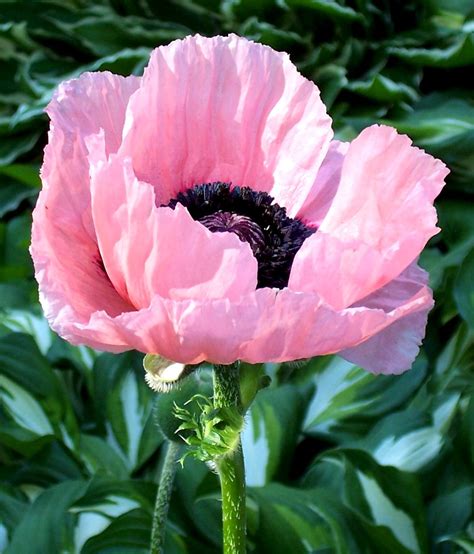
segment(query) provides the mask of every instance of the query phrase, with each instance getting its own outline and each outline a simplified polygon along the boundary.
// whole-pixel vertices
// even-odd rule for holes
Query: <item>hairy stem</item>
[[[150,554],[164,554],[164,550],[166,523],[169,506],[176,470],[178,465],[177,460],[180,449],[179,443],[169,441],[160,479],[153,516],[152,527],[150,550]]]
[[[223,544],[223,554],[246,554],[246,521],[245,500],[246,496],[244,459],[239,438],[231,451],[215,460],[217,471],[220,479],[222,498]],[[228,366],[218,365],[214,366],[214,407],[219,408],[234,408],[242,413],[240,393],[239,370],[239,365],[236,363]]]

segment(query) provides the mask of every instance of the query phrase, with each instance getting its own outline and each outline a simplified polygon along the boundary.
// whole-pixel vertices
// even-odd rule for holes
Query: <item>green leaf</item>
[[[12,482],[17,482],[21,483],[22,489],[34,498],[38,494],[38,488],[48,487],[57,483],[69,480],[82,479],[84,474],[81,467],[71,451],[59,440],[43,439],[37,441],[38,445],[36,449],[31,448],[26,453],[27,457],[23,462],[21,468],[17,468],[13,464],[9,469],[12,474],[11,478]]]
[[[10,129],[8,136],[8,140],[5,140],[4,136],[7,135],[8,129],[7,125],[5,125],[0,118],[0,166],[11,164],[23,154],[30,151],[36,144],[41,134],[41,131],[31,132],[18,132],[13,134]]]
[[[363,16],[348,6],[344,6],[342,2],[337,2],[333,0],[280,0],[280,3],[287,6],[288,8],[303,7],[311,9],[337,20],[346,21],[363,21]]]
[[[426,526],[422,504],[421,492],[415,477],[392,467],[381,467],[367,454],[357,449],[337,449],[325,453],[318,457],[305,478],[305,486],[315,486],[324,487],[328,494],[332,493],[355,517],[356,524],[351,530],[354,538],[370,552],[380,550],[382,544],[384,552],[401,553],[414,553],[425,552],[427,547]]]
[[[461,531],[466,529],[474,516],[474,486],[470,485],[461,488],[447,494],[437,496],[430,505],[428,513],[430,529],[432,530],[433,538],[436,543],[441,543],[456,535]]]
[[[154,423],[152,413],[154,394],[145,383],[141,355],[134,353],[127,353],[119,356],[107,354],[103,354],[97,358],[94,368],[95,388],[95,397],[98,422],[106,421],[107,435],[107,440],[123,458],[129,470],[139,467],[149,458],[161,443],[163,439],[161,434]]]
[[[15,183],[11,183],[7,184],[2,184],[0,191],[0,217],[2,217],[6,214],[17,209],[21,202],[26,199],[35,196],[36,192],[27,187],[19,185]]]
[[[474,169],[474,103],[470,91],[458,91],[434,93],[423,98],[405,115],[397,119],[384,119],[383,122],[394,126],[400,131],[409,135],[417,144],[444,161],[452,172],[449,177],[451,182],[455,182],[456,186],[464,190],[472,192],[472,176]]]
[[[112,552],[116,554],[148,554],[149,548],[151,525],[151,518],[149,514],[145,513],[139,509],[130,512],[114,518],[110,525],[108,519],[93,513],[83,520],[82,526],[79,530],[79,541],[78,546],[82,545],[82,540],[93,524],[96,531],[103,531],[88,539],[80,550],[81,554],[101,554],[105,552]],[[168,550],[169,544],[165,542],[167,551],[178,554],[185,553],[187,550]],[[105,530],[100,528],[107,522]]]
[[[4,422],[1,433],[2,440],[12,448],[27,449],[41,438],[54,436],[64,441],[69,446],[73,447],[77,439],[77,423],[60,381],[38,349],[31,336],[19,333],[11,333],[0,338],[0,392],[3,402],[3,414]]]
[[[178,517],[183,521],[191,536],[197,539],[204,537],[207,541],[216,546],[221,546],[221,507],[218,501],[220,488],[218,478],[215,473],[210,473],[206,465],[190,456],[186,459],[183,470],[177,472],[175,480],[175,498],[180,509],[178,513],[173,512],[171,517]]]
[[[256,545],[257,551],[270,551],[276,554],[290,553],[301,554],[308,552],[329,552],[333,551],[339,554],[357,553],[348,528],[344,529],[346,522],[344,518],[345,513],[340,513],[339,522],[331,521],[331,517],[325,517],[331,508],[326,505],[327,496],[325,491],[302,491],[275,484],[271,484],[261,489],[252,489],[249,493],[258,505],[259,511],[259,527],[252,539]],[[352,543],[353,549],[349,549],[348,543]],[[333,549],[337,543],[337,549]]]
[[[0,281],[9,281],[32,276],[33,272],[32,262],[28,251],[28,247],[30,243],[31,229],[31,220],[29,215],[23,215],[10,220],[6,223],[0,223]]]
[[[418,99],[418,95],[413,88],[403,83],[395,82],[388,77],[381,74],[377,74],[365,80],[357,80],[349,82],[345,88],[370,99],[382,102],[392,102],[415,101]]]
[[[244,22],[240,28],[240,34],[252,40],[268,45],[277,50],[286,51],[298,45],[304,45],[306,42],[300,35],[294,32],[284,30],[264,21],[260,21],[255,17],[251,17]]]
[[[91,537],[101,536],[113,521],[128,513],[145,509],[148,517],[152,510],[152,497],[150,487],[145,487],[144,482],[126,481],[119,481],[100,479],[93,479],[84,494],[68,509],[69,513],[77,514],[74,533],[74,548],[78,553]],[[132,545],[132,535],[127,539],[122,536],[120,546]],[[148,529],[148,541],[149,537],[149,527]]]
[[[39,168],[37,165],[23,164],[13,164],[8,166],[0,167],[0,175],[4,175],[16,181],[33,189],[38,189],[41,184],[39,176]]]
[[[25,281],[0,283],[0,309],[30,308],[33,303],[37,301],[37,287],[34,283]]]
[[[11,544],[5,549],[5,554],[43,554],[47,552],[60,552],[71,551],[73,543],[73,532],[74,516],[68,512],[69,507],[79,498],[83,495],[87,487],[86,483],[82,481],[65,481],[46,490],[36,499],[27,511],[12,535]]]
[[[454,285],[453,292],[454,298],[459,312],[471,329],[474,329],[474,247],[467,255],[459,269]]]
[[[270,388],[260,391],[255,400],[251,405],[242,436],[242,446],[244,453],[246,468],[246,479],[248,484],[254,486],[263,486],[275,478],[284,476],[288,471],[298,435],[301,427],[307,396],[295,387],[290,385],[284,385],[277,388]]]
[[[6,484],[0,484],[0,523],[5,526],[9,533],[17,526],[23,515],[27,506],[27,499],[15,486],[15,488]]]
[[[406,471],[418,471],[433,462],[437,460],[446,442],[446,433],[458,409],[459,392],[438,396],[430,412],[421,412],[413,409],[391,414],[387,416],[374,426],[364,439],[359,442],[358,446],[370,452],[380,465],[393,466]]]
[[[2,401],[3,410],[15,421],[16,425],[30,432],[38,437],[54,434],[54,430],[50,423],[48,418],[41,406],[32,395],[18,385],[13,381],[0,374],[0,398]]]
[[[145,46],[154,47],[178,38],[184,38],[190,31],[182,25],[157,21],[156,19],[144,19],[131,16],[124,18],[117,17],[108,10],[99,6],[75,22],[56,22],[57,27],[66,34],[76,39],[95,55],[100,56],[112,55],[125,47],[134,48]]]
[[[413,369],[401,376],[376,376],[338,357],[327,357],[327,358],[312,360],[307,371],[314,371],[313,382],[315,386],[315,392],[307,408],[304,423],[304,431],[309,434],[346,437],[355,436],[366,431],[371,418],[377,418],[400,405],[416,391],[426,374],[426,364],[420,358]]]
[[[79,449],[81,460],[85,465],[88,471],[91,476],[107,476],[111,478],[124,479],[130,475],[123,460],[111,446],[106,441],[99,437],[92,435],[82,434],[80,437]]]
[[[453,39],[449,45],[441,48],[412,48],[390,47],[388,50],[389,53],[407,62],[417,65],[439,67],[446,68],[468,66],[474,62],[474,37],[470,24],[466,24],[466,33],[457,33],[453,35]]]

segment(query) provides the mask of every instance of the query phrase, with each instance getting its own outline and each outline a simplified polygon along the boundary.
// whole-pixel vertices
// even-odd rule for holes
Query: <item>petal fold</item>
[[[102,312],[95,313],[86,325],[72,322],[68,339],[77,344],[102,341],[101,348],[115,351],[132,347],[143,352],[159,354],[171,360],[183,363],[198,363],[205,360],[212,363],[228,364],[238,359],[252,363],[269,362],[279,362],[335,353],[363,343],[410,314],[423,310],[427,302],[426,292],[415,287],[412,296],[393,309],[358,307],[337,311],[325,304],[314,294],[296,293],[288,289],[278,290],[266,288],[259,289],[232,302],[228,299],[186,300],[177,301],[155,295],[149,308],[112,317]]]
[[[307,239],[295,257],[288,285],[294,290],[318,292],[326,302],[338,309],[351,306],[355,302],[382,287],[396,277],[416,259],[428,240],[440,230],[436,226],[436,213],[433,202],[443,186],[448,170],[442,162],[411,145],[410,139],[391,128],[382,126],[372,126],[362,132],[350,145],[343,162],[340,184],[329,209],[316,233]]]
[[[337,192],[341,176],[343,161],[349,147],[349,143],[333,140],[330,144],[329,149],[318,172],[315,182],[299,211],[297,217],[309,225],[315,227],[319,227],[327,213]]]
[[[387,312],[403,306],[416,292],[421,293],[423,301],[415,311],[409,313],[359,345],[342,351],[339,355],[373,373],[398,374],[410,369],[419,351],[420,345],[425,335],[428,313],[433,305],[432,293],[428,286],[428,274],[414,263],[397,278],[359,303],[370,308],[380,308]]]
[[[88,322],[92,313],[103,310],[109,318],[131,310],[132,306],[117,293],[102,267],[91,216],[88,152],[85,141],[87,137],[102,130],[104,148],[110,152],[118,148],[125,116],[125,108],[130,96],[137,88],[139,79],[135,77],[124,78],[106,72],[91,74],[87,73],[78,78],[61,84],[58,88],[47,109],[51,122],[48,143],[41,172],[43,187],[33,214],[31,253],[39,286],[40,298],[45,314],[54,330],[64,337],[72,321],[82,324]]]
[[[176,300],[191,299],[228,298],[234,301],[246,294],[255,290],[257,283],[257,262],[248,243],[242,242],[233,232],[213,233],[193,219],[182,205],[178,204],[174,210],[167,207],[157,207],[154,187],[135,178],[130,158],[123,160],[118,156],[110,156],[108,163],[93,166],[91,185],[93,218],[99,246],[106,270],[116,289],[138,309],[148,307],[155,295]]]
[[[120,153],[133,159],[134,169],[139,179],[154,184],[159,204],[165,204],[179,192],[194,185],[214,181],[231,182],[235,185],[248,186],[269,193],[294,216],[311,188],[332,136],[331,123],[316,86],[299,74],[287,55],[231,34],[227,37],[208,38],[193,36],[154,50],[139,89],[131,100],[127,111],[125,136]]]

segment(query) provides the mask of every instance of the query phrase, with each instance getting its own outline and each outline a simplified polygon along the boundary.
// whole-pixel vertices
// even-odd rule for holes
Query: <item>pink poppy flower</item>
[[[332,140],[331,121],[321,100],[318,88],[299,74],[287,55],[233,35],[226,37],[190,37],[154,50],[143,77],[122,77],[108,73],[89,73],[60,85],[47,110],[52,122],[42,170],[43,187],[34,212],[31,251],[39,284],[41,304],[53,329],[68,341],[114,352],[135,349],[184,363],[212,362],[226,364],[238,359],[250,362],[276,362],[336,353],[373,372],[400,373],[410,367],[424,335],[427,314],[433,303],[425,272],[417,266],[417,258],[429,238],[438,232],[433,202],[443,186],[447,170],[444,164],[412,145],[409,138],[386,126],[370,126],[349,144]]]

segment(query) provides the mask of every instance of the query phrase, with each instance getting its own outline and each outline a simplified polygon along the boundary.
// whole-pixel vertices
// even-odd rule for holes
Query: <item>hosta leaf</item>
[[[37,189],[40,187],[39,168],[37,165],[29,164],[15,164],[7,166],[0,167],[0,175],[8,177],[32,189]]]
[[[26,186],[19,185],[16,183],[2,183],[0,187],[0,217],[3,217],[4,215],[17,209],[21,202],[36,195],[36,191]]]
[[[474,329],[474,247],[467,255],[459,269],[454,285],[453,292],[455,301],[458,308],[459,312],[471,329]]]
[[[116,17],[109,10],[98,7],[84,17],[74,22],[56,22],[57,26],[66,34],[73,37],[97,56],[113,55],[119,50],[125,47],[134,48],[144,46],[154,47],[178,38],[182,38],[190,32],[184,26],[160,22],[155,19],[149,20],[131,17],[125,18]]]
[[[371,548],[370,552],[378,551],[383,547],[383,552],[403,553],[425,553],[427,541],[421,494],[415,478],[411,475],[391,467],[380,467],[371,456],[357,449],[340,449],[327,452],[318,457],[306,476],[304,483],[306,487],[320,486],[332,491],[335,496],[356,518],[358,530],[352,530],[359,543]],[[408,496],[405,491],[411,491]]]
[[[349,434],[358,434],[358,429],[365,431],[371,418],[384,414],[395,408],[408,398],[415,391],[422,381],[426,373],[426,364],[420,359],[411,371],[401,376],[376,376],[338,357],[315,360],[311,362],[314,372],[314,376],[312,380],[315,385],[315,391],[306,411],[304,423],[304,431],[309,434],[340,435],[342,439]]]
[[[400,131],[409,135],[416,143],[444,161],[451,170],[450,180],[455,182],[462,190],[472,191],[472,176],[474,168],[474,104],[470,92],[454,91],[451,93],[439,92],[431,94],[423,98],[404,116],[393,120],[386,119],[383,121],[396,127]]]
[[[245,22],[240,29],[240,34],[252,40],[266,44],[277,50],[288,50],[297,45],[305,45],[305,41],[298,33],[283,30],[264,21],[259,21],[257,18],[253,17],[245,21]]]
[[[32,262],[28,252],[28,248],[30,241],[30,216],[24,215],[10,220],[6,223],[0,223],[0,281],[12,281],[21,278],[26,278],[32,276],[33,272]]]
[[[336,501],[323,489],[300,490],[272,483],[263,488],[251,489],[249,493],[259,507],[259,526],[255,534],[251,539],[255,544],[257,551],[279,554],[290,552],[297,554],[311,552],[350,554],[360,552],[350,530],[352,518],[348,510]]]
[[[474,222],[471,216],[471,205],[465,202],[456,200],[445,200],[439,204],[438,210],[439,212],[439,220],[443,230],[443,241],[447,243],[451,248],[451,253],[455,251],[454,247],[458,245],[471,244],[474,240]],[[459,259],[457,265],[459,266],[463,259]]]
[[[162,436],[154,422],[152,413],[154,394],[145,383],[143,369],[141,365],[141,355],[128,353],[120,356],[103,354],[96,360],[94,376],[95,380],[95,396],[98,422],[105,421],[108,441],[123,458],[129,469],[137,468],[145,462],[156,449],[162,441]]]
[[[449,67],[453,67],[466,66],[474,62],[474,37],[472,33],[472,24],[466,24],[465,33],[459,33],[454,35],[454,39],[451,44],[443,48],[407,48],[393,47],[389,48],[389,52],[393,55],[407,62],[422,66]]]
[[[2,121],[0,119],[0,166],[10,164],[14,162],[23,154],[30,151],[36,144],[43,131],[30,131],[18,132],[14,134],[10,132],[7,141],[4,137],[7,133],[7,129],[6,125],[2,125]]]
[[[271,388],[260,391],[250,408],[242,436],[242,442],[245,459],[248,484],[254,486],[262,486],[269,482],[277,476],[283,476],[287,471],[301,426],[304,410],[306,395],[291,385],[284,385],[277,388]]]
[[[31,282],[23,281],[17,281],[15,282],[0,283],[0,309],[30,308],[37,298],[37,286]],[[0,317],[0,336],[2,333],[2,321]]]
[[[26,430],[39,437],[54,434],[54,430],[46,414],[41,406],[30,393],[5,376],[0,376],[0,397],[2,401],[3,410],[13,419],[18,426]]]
[[[152,509],[152,496],[147,493],[154,490],[149,487],[145,488],[143,482],[105,480],[101,479],[94,479],[90,484],[82,497],[69,508],[69,512],[77,515],[75,522],[74,539],[75,551],[79,552],[87,541],[91,538],[101,534],[116,519],[132,511],[142,508],[146,508],[149,514]]]
[[[358,445],[370,452],[381,465],[393,466],[406,471],[418,471],[437,459],[446,443],[446,433],[458,408],[459,393],[451,393],[439,397],[431,413],[409,410],[389,415],[382,419]]]
[[[219,496],[220,487],[217,475],[209,472],[205,464],[189,456],[185,460],[183,470],[178,470],[175,480],[175,500],[180,509],[177,513],[172,509],[170,517],[172,521],[176,520],[181,521],[185,524],[191,535],[197,539],[202,536],[217,547],[221,542],[221,518]]]
[[[91,476],[96,475],[100,476],[105,475],[114,478],[126,478],[129,473],[123,460],[115,450],[106,441],[99,437],[92,435],[82,434],[80,438],[79,448],[81,455],[81,459]]]
[[[23,333],[10,333],[0,338],[0,367],[2,373],[35,395],[46,396],[53,395],[57,389],[58,382],[46,358],[41,354],[36,343],[32,337]]]
[[[11,541],[4,554],[39,554],[71,551],[73,543],[73,532],[74,516],[68,512],[68,508],[79,498],[83,495],[87,487],[87,483],[80,481],[65,481],[46,490],[32,503],[12,535]]]
[[[362,20],[362,15],[358,13],[350,7],[343,5],[343,2],[337,2],[333,0],[280,0],[281,5],[285,5],[289,8],[304,7],[311,9],[338,20],[345,20],[349,21]]]
[[[27,498],[15,488],[5,484],[0,484],[0,525],[3,525],[9,535],[10,535],[23,516],[25,510],[27,506]]]
[[[48,362],[40,353],[36,344],[31,336],[19,333],[11,333],[0,338],[0,388],[3,404],[3,416],[11,423],[3,428],[3,440],[7,441],[11,447],[16,446],[20,447],[22,443],[35,442],[39,437],[56,436],[72,448],[77,438],[77,423],[67,398],[64,394],[61,382],[53,371]]]
[[[389,101],[393,102],[412,101],[417,100],[418,96],[415,90],[411,87],[403,83],[398,83],[386,76],[378,74],[366,80],[358,80],[349,82],[345,88],[373,100],[385,102]]]
[[[70,450],[59,440],[46,440],[43,436],[42,440],[38,440],[40,447],[33,451],[29,442],[31,452],[27,452],[28,456],[20,467],[11,466],[10,470],[11,474],[10,479],[14,482],[21,484],[22,488],[26,490],[39,487],[47,487],[54,484],[68,480],[82,479],[84,475],[81,465]]]
[[[473,521],[474,515],[474,485],[470,485],[458,489],[452,492],[438,496],[429,506],[428,514],[430,527],[433,535],[433,541],[436,543],[441,543],[456,535],[467,528],[468,524]]]
[[[135,509],[115,518],[105,530],[89,539],[80,550],[80,554],[102,554],[107,551],[116,554],[148,554],[149,550],[151,523],[151,518],[150,514],[141,509]],[[166,530],[164,549],[165,554],[187,554],[191,552],[199,552],[203,554],[208,554],[212,551],[197,542],[194,537],[186,537],[182,532],[169,523]]]
[[[151,518],[149,514],[139,509],[137,509],[117,517],[110,523],[107,519],[108,524],[104,529],[100,529],[106,518],[97,514],[91,514],[88,518],[83,520],[83,529],[90,532],[90,524],[95,525],[95,534],[85,542],[80,551],[81,554],[101,554],[105,552],[112,552],[115,554],[147,554],[149,550],[151,523]],[[82,539],[87,535],[81,536],[78,534],[76,539],[81,539],[77,544],[79,547],[82,543]],[[186,552],[186,550],[174,550],[175,553]]]

